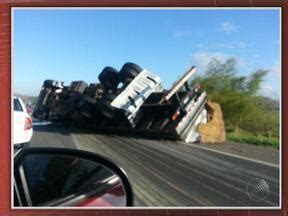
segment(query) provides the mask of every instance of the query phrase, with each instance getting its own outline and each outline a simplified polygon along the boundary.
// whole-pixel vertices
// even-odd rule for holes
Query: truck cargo
[[[134,136],[144,136],[152,138],[165,139],[175,139],[182,140],[186,142],[197,142],[201,141],[201,135],[198,130],[199,124],[205,124],[210,121],[213,111],[207,102],[207,96],[206,92],[201,90],[199,83],[194,86],[190,85],[192,75],[196,72],[196,67],[191,67],[169,90],[165,90],[162,85],[160,77],[146,69],[143,69],[139,66],[133,63],[128,62],[123,65],[119,72],[115,69],[111,67],[105,67],[98,77],[99,83],[92,83],[88,85],[85,81],[73,81],[69,86],[65,86],[63,82],[52,80],[45,80],[41,89],[33,114],[34,118],[57,122],[76,127],[90,129],[97,132],[116,134],[126,134]]]

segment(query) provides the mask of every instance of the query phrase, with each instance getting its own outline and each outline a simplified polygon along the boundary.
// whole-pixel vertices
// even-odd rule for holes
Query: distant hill
[[[259,103],[265,107],[269,110],[274,111],[279,110],[279,100],[276,100],[269,97],[259,96],[258,99],[259,99]]]
[[[35,105],[37,100],[37,97],[35,96],[31,96],[23,95],[16,93],[14,93],[15,96],[21,98],[24,103],[27,104],[30,102],[31,103],[33,104],[31,105]]]

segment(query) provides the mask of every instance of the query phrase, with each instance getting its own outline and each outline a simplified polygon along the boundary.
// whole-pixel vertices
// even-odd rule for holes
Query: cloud
[[[266,90],[264,91],[272,92],[273,91],[273,87],[269,85],[265,84],[264,83],[261,87],[261,89]]]
[[[274,65],[272,65],[269,69],[270,74],[272,75],[279,76],[279,78],[281,74],[281,70],[280,63],[279,62],[275,62]]]
[[[279,92],[275,90],[272,86],[265,83],[263,83],[260,88],[259,92],[259,96],[260,95],[272,98],[277,98],[278,100],[279,96]]]
[[[268,71],[267,77],[266,78],[264,82],[263,82],[259,91],[259,95],[266,96],[272,98],[274,98],[279,99],[279,98],[281,94],[281,66],[279,62],[280,61],[276,61],[269,67],[267,67]]]
[[[220,48],[231,49],[243,49],[247,48],[248,44],[248,43],[241,41],[234,41],[230,42],[224,42],[226,43],[220,42],[216,42],[212,44],[212,46]]]
[[[193,32],[190,30],[178,30],[173,33],[173,38],[178,39],[188,36],[192,35]]]
[[[227,34],[234,33],[232,32],[237,32],[238,30],[238,26],[231,22],[225,22],[221,23],[218,29],[218,30],[223,32]]]

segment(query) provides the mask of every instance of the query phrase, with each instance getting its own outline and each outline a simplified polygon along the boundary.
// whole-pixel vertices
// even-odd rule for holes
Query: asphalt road
[[[195,145],[187,145],[180,142],[152,140],[118,136],[97,134],[90,132],[64,128],[60,126],[44,125],[34,126],[34,133],[31,146],[44,147],[50,146],[51,147],[76,148],[101,154],[113,160],[124,169],[127,173],[132,185],[134,193],[134,206],[169,207],[197,206],[222,207],[231,207],[262,206],[275,207],[279,206],[279,168],[268,164],[249,160],[215,152],[200,148]],[[257,196],[253,199],[250,199],[251,193],[247,193],[247,187],[253,186],[254,181],[262,178],[269,189],[266,188],[267,194]]]

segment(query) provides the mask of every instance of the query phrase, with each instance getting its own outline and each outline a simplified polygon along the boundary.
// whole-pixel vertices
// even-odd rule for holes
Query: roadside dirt
[[[249,144],[230,142],[225,142],[227,143],[207,144],[196,144],[203,147],[209,148],[220,151],[250,158],[258,160],[275,164],[279,165],[279,158],[280,154],[279,153],[279,149],[278,149],[271,147],[264,146],[260,146]]]

